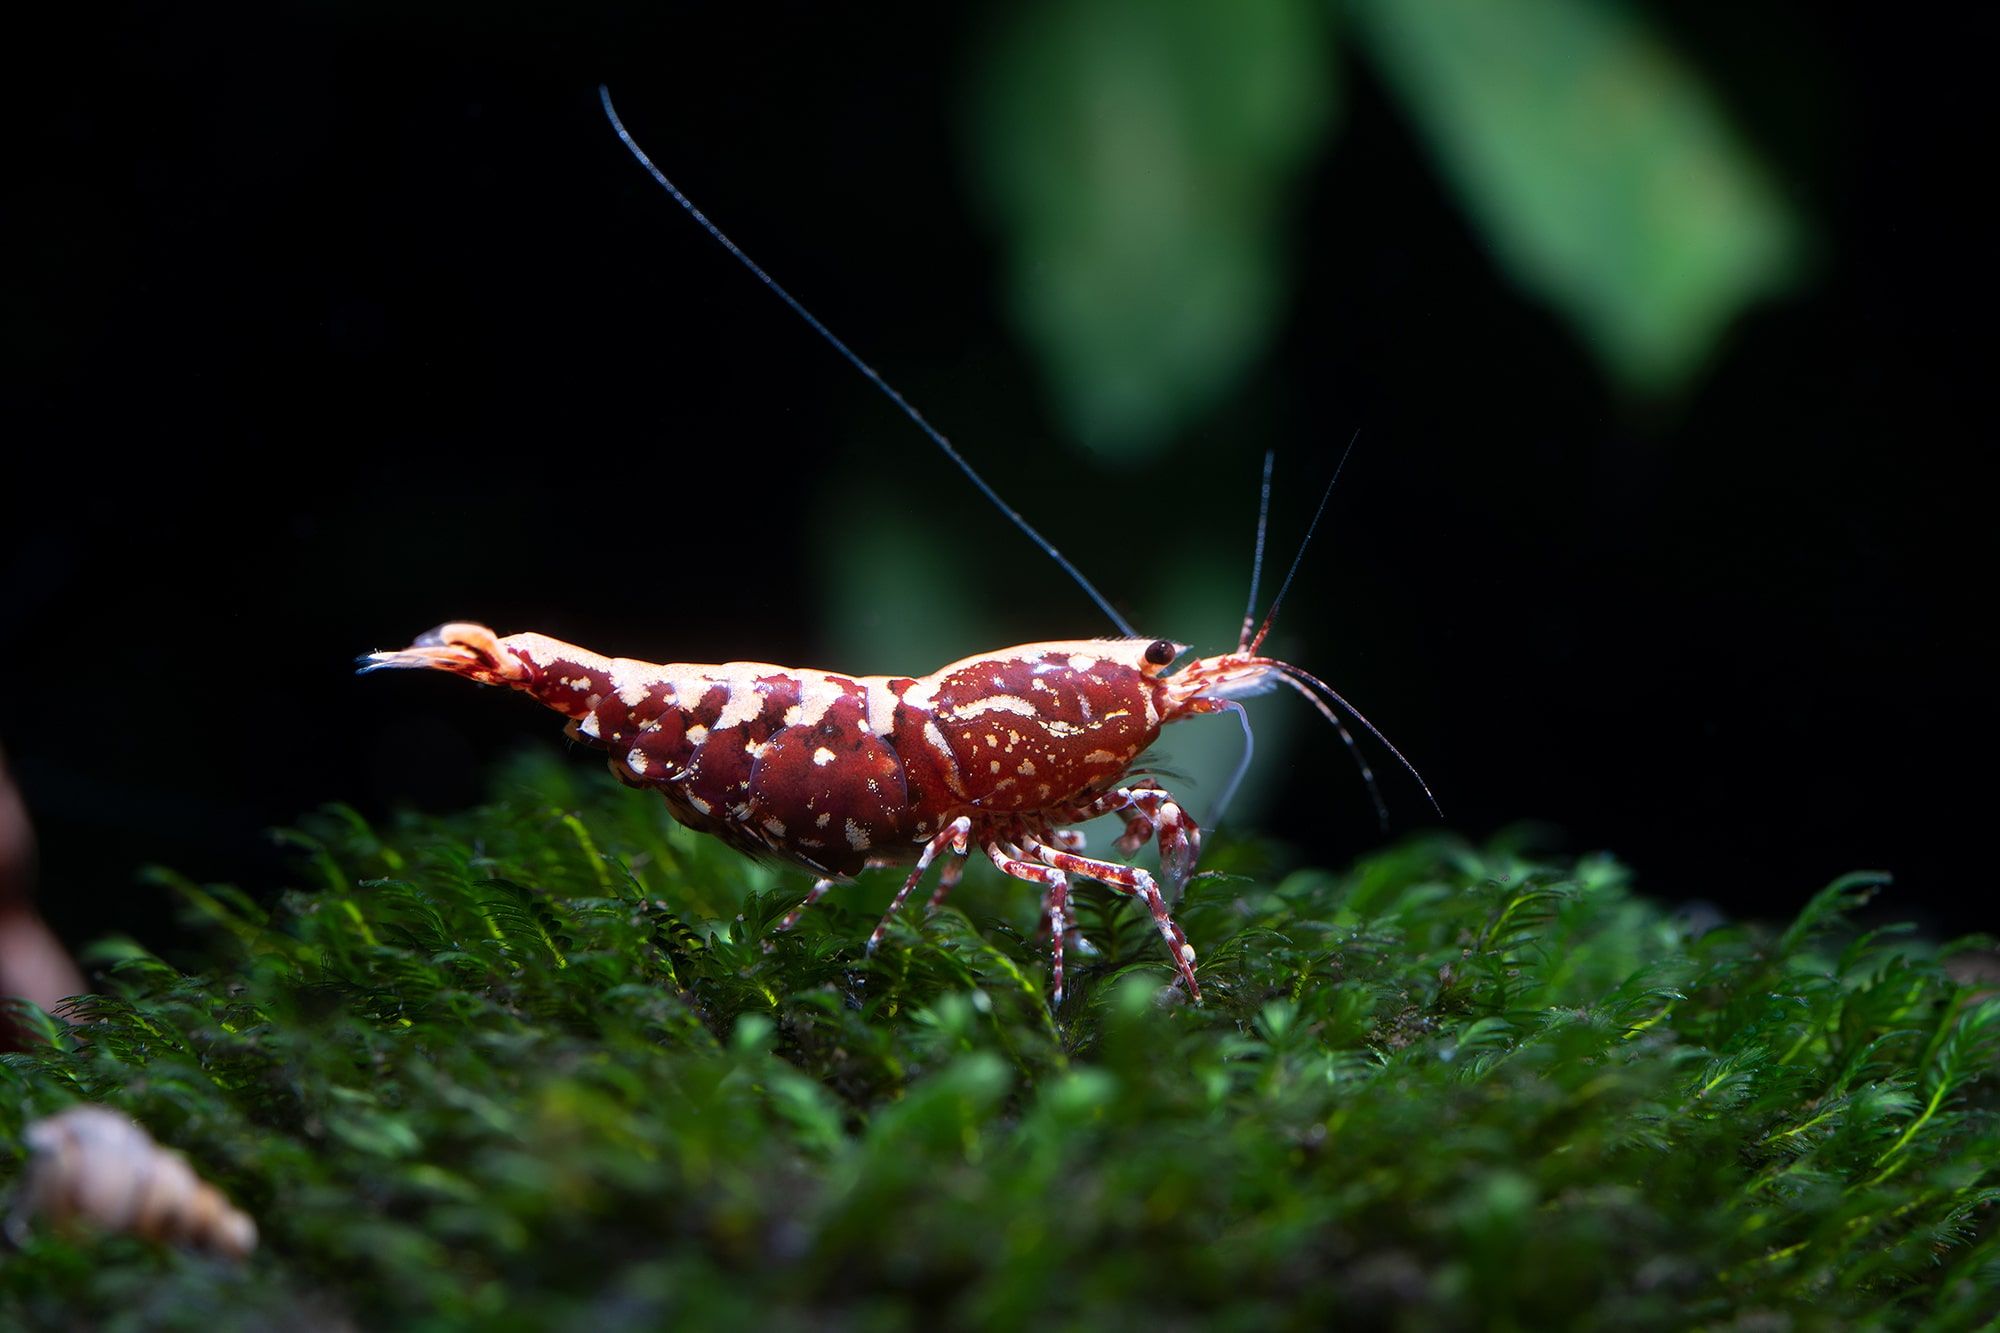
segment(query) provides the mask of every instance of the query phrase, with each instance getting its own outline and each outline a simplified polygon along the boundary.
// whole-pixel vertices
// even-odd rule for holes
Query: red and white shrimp
[[[968,657],[924,676],[855,676],[754,662],[664,665],[600,654],[536,633],[499,636],[483,624],[449,623],[422,635],[410,648],[371,654],[362,668],[430,668],[521,691],[568,718],[567,734],[608,753],[611,770],[627,785],[659,791],[675,819],[743,851],[807,868],[821,877],[786,926],[832,886],[869,867],[916,863],[869,942],[871,951],[934,860],[950,852],[931,906],[939,905],[974,847],[1008,875],[1041,886],[1052,950],[1054,1003],[1062,1000],[1070,880],[1085,877],[1144,903],[1191,998],[1200,999],[1193,950],[1153,875],[1139,866],[1088,856],[1072,826],[1103,815],[1121,815],[1126,829],[1114,846],[1127,857],[1157,836],[1168,894],[1177,892],[1196,866],[1202,832],[1180,801],[1151,779],[1127,777],[1166,724],[1239,707],[1235,700],[1283,684],[1300,692],[1330,718],[1337,696],[1304,670],[1258,654],[1262,634],[1244,636],[1236,651],[1169,668],[1186,648],[1170,641],[1129,638],[1033,643]]]
[[[868,867],[916,863],[869,942],[871,951],[934,860],[948,853],[931,906],[943,901],[975,847],[1007,875],[1041,886],[1053,957],[1053,1003],[1062,1001],[1071,880],[1092,879],[1144,903],[1191,998],[1200,999],[1193,950],[1168,903],[1194,871],[1202,833],[1181,802],[1134,766],[1168,723],[1242,707],[1236,700],[1283,684],[1305,696],[1351,742],[1335,707],[1388,743],[1324,683],[1296,667],[1259,654],[1283,590],[1258,628],[1246,614],[1236,650],[1170,669],[1186,646],[1137,635],[1102,594],[1013,510],[918,412],[695,209],[631,140],[604,94],[605,111],[626,146],[686,210],[899,406],[1003,512],[1078,582],[1121,630],[1120,638],[1034,643],[977,654],[922,676],[856,676],[760,663],[662,664],[610,657],[532,632],[502,636],[477,623],[447,623],[402,649],[367,655],[361,669],[429,668],[523,691],[568,718],[568,735],[609,752],[610,768],[626,784],[660,791],[676,820],[742,850],[812,870],[820,879],[785,927],[832,886]],[[1157,837],[1166,892],[1144,868],[1087,855],[1075,825],[1103,815],[1120,815],[1126,828],[1114,845],[1126,857]]]

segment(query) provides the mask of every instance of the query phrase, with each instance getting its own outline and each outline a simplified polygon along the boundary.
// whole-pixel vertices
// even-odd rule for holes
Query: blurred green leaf
[[[977,172],[1008,249],[1012,312],[1041,360],[1063,418],[1086,444],[1108,455],[1129,455],[1177,428],[1227,392],[1266,343],[1280,309],[1286,268],[1277,236],[1288,186],[1321,140],[1328,120],[1332,63],[1319,6],[1306,0],[1242,0],[1225,6],[1200,0],[1047,0],[1006,9],[1001,32],[983,48],[973,120]]]
[[[1580,330],[1615,377],[1634,390],[1670,392],[1696,371],[1730,321],[1747,305],[1784,287],[1800,268],[1801,229],[1764,170],[1737,138],[1710,92],[1628,5],[1582,0],[1355,0],[1356,31],[1412,113],[1495,254],[1516,282],[1552,303]]]

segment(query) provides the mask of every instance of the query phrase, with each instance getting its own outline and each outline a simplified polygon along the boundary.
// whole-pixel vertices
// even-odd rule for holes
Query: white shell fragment
[[[197,1176],[181,1153],[160,1146],[143,1128],[127,1116],[103,1106],[84,1104],[29,1124],[23,1133],[32,1155],[7,1226],[16,1233],[32,1220],[63,1228],[82,1224],[107,1231],[122,1232],[237,1259],[246,1258],[256,1247],[257,1227],[250,1217],[234,1207],[222,1193]]]

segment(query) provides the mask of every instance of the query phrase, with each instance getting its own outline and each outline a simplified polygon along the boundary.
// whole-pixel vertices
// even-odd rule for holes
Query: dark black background
[[[288,873],[264,831],[323,801],[450,808],[477,798],[489,759],[555,729],[532,709],[445,680],[354,678],[351,658],[457,616],[669,661],[749,657],[829,666],[824,550],[850,524],[920,523],[991,642],[1104,633],[1101,619],[852,374],[657,194],[603,126],[594,87],[608,80],[639,138],[743,243],[928,410],[1118,600],[1137,597],[1150,551],[1222,529],[1245,559],[1256,461],[1231,424],[1254,417],[1286,450],[1277,530],[1296,534],[1337,444],[1365,436],[1284,626],[1286,654],[1329,675],[1420,761],[1457,827],[1478,835],[1529,817],[1630,860],[1652,893],[1775,915],[1848,868],[1895,871],[1894,909],[1951,930],[1992,926],[1991,892],[1969,853],[1985,810],[1983,657],[1985,500],[1959,463],[1982,449],[1990,218],[1963,188],[1991,167],[1984,74],[1990,35],[1772,5],[1654,6],[1816,228],[1812,281],[1742,320],[1704,379],[1678,404],[1635,404],[1611,391],[1567,328],[1499,274],[1366,62],[1342,54],[1341,128],[1299,211],[1297,289],[1279,347],[1228,407],[1136,472],[1110,473],[1064,442],[999,305],[997,240],[968,200],[961,87],[981,20],[958,7],[791,4],[571,8],[493,5],[115,9],[14,50],[0,512],[0,735],[40,827],[46,908],[71,941],[116,928],[164,938],[170,910],[133,872],[147,861],[267,890]],[[1379,838],[1335,742],[1294,746],[1283,799],[1260,822],[1312,858],[1338,864]],[[1215,647],[1231,626],[1141,626]],[[1404,828],[1422,825],[1413,790],[1388,779]],[[1265,727],[1318,725],[1273,701]]]

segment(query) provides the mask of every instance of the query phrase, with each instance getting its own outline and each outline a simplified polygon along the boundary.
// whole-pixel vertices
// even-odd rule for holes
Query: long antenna
[[[1442,809],[1430,787],[1411,761],[1370,721],[1322,680],[1299,668],[1288,664],[1277,664],[1280,675],[1299,692],[1315,703],[1336,726],[1353,751],[1372,792],[1374,784],[1372,773],[1340,719],[1311,692],[1316,689],[1363,728],[1390,752],[1418,784],[1436,813],[1443,819]],[[1378,813],[1386,826],[1387,812],[1376,793]]]
[[[1316,531],[1335,486],[1359,436],[1358,428],[1349,441],[1322,495],[1312,520],[1283,582],[1256,635],[1245,645],[1244,650],[1253,653],[1261,646],[1300,567],[1306,550]]]
[[[1016,510],[1009,506],[948,440],[914,406],[743,251],[678,189],[642,150],[619,118],[606,85],[598,87],[602,107],[615,133],[637,161],[705,231],[740,262],[887,397],[972,481],[982,494],[1068,574],[1127,638],[1140,637],[1134,628],[1089,580]]]
[[[1250,647],[1264,555],[1275,451],[1267,449],[1264,460],[1250,588],[1237,651],[1247,651]]]

